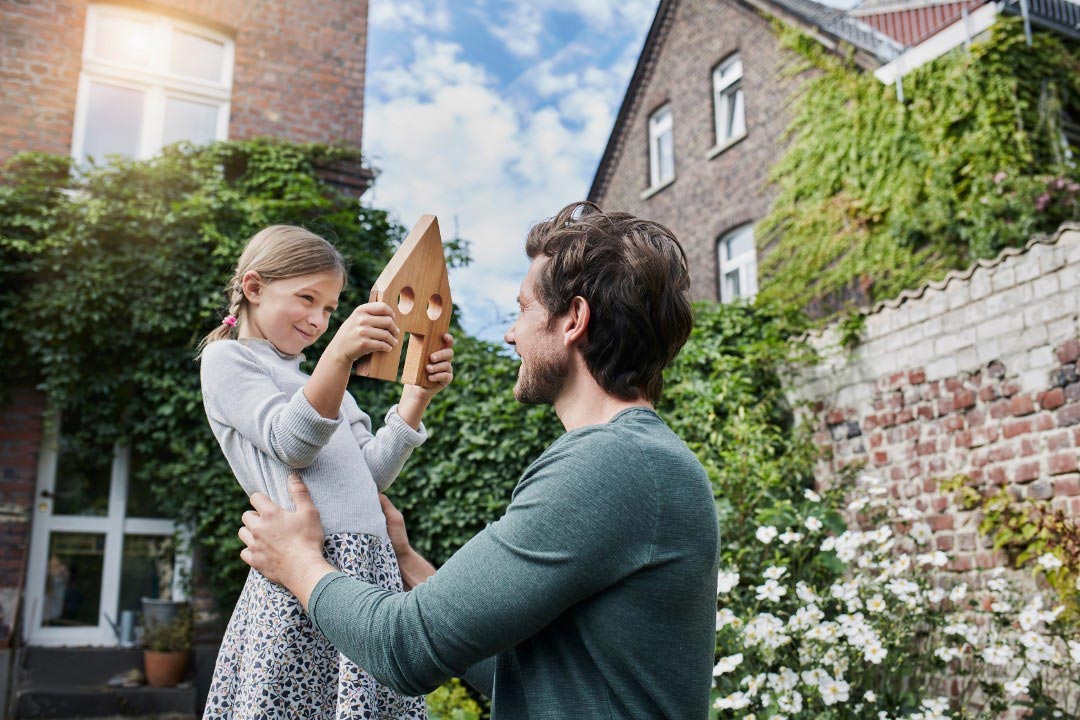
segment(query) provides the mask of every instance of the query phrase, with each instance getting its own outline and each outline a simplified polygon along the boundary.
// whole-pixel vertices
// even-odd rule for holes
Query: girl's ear
[[[242,292],[249,303],[257,305],[260,301],[262,286],[261,276],[254,270],[245,273],[241,281]]]

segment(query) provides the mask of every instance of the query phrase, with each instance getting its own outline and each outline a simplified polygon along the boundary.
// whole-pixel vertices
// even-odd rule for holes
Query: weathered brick
[[[1080,476],[1076,475],[1070,475],[1066,476],[1060,476],[1054,479],[1054,495],[1059,497],[1080,495]]]
[[[1039,394],[1038,401],[1041,407],[1046,410],[1053,410],[1064,404],[1064,391],[1060,388],[1056,388]]]
[[[1058,409],[1055,413],[1055,417],[1059,426],[1070,426],[1080,422],[1080,403],[1076,404],[1066,405]]]
[[[1018,464],[1012,471],[1012,481],[1018,483],[1023,483],[1032,481],[1040,476],[1040,463],[1036,461],[1034,462],[1029,461]]]
[[[1022,420],[1015,420],[1006,422],[1003,428],[1003,434],[1006,439],[1016,437],[1023,434],[1030,433],[1033,429],[1033,423],[1029,420],[1026,419]]]
[[[1048,473],[1051,475],[1058,475],[1075,471],[1077,468],[1077,454],[1074,452],[1062,452],[1050,456],[1047,461]]]
[[[1010,413],[1014,416],[1025,416],[1034,413],[1035,409],[1034,404],[1031,397],[1027,395],[1016,395],[1010,401]]]
[[[953,410],[958,411],[973,407],[976,402],[976,395],[973,391],[965,389],[961,389],[954,393],[953,402]]]
[[[1080,340],[1074,339],[1063,344],[1057,348],[1056,353],[1058,361],[1063,364],[1073,363],[1080,359]]]
[[[1027,497],[1032,499],[1041,500],[1045,500],[1054,497],[1054,488],[1051,482],[1045,480],[1033,483],[1027,488]]]

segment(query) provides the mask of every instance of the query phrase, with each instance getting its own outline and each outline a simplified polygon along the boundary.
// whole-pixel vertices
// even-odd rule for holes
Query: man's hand
[[[387,530],[394,552],[397,557],[405,590],[410,590],[422,583],[435,573],[435,568],[411,548],[408,538],[403,516],[386,496],[380,493],[379,497],[386,520]]]
[[[278,506],[262,493],[257,493],[250,498],[255,511],[246,511],[243,516],[243,526],[237,534],[247,547],[240,553],[243,560],[270,580],[286,587],[307,607],[311,592],[325,574],[336,570],[323,559],[322,550],[324,538],[320,517],[310,498],[310,494],[296,472],[290,474],[288,489],[297,509],[292,513]]]

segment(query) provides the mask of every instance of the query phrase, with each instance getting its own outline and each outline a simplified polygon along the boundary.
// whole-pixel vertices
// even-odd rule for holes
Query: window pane
[[[724,261],[730,261],[737,258],[742,255],[754,252],[754,242],[752,228],[749,226],[734,232],[726,238],[723,243],[725,250]]]
[[[671,108],[665,107],[654,114],[650,119],[650,129],[655,132],[660,130],[664,126],[669,125],[671,120]]]
[[[98,626],[99,615],[105,536],[101,534],[79,533],[53,533],[50,538],[43,611],[43,626]]]
[[[728,125],[730,129],[729,137],[737,137],[745,133],[744,96],[741,87],[737,86],[733,92],[730,104],[731,110],[731,116]]]
[[[172,35],[170,70],[177,74],[201,79],[213,82],[221,82],[222,78],[225,53],[223,44],[219,42],[197,35],[177,30]]]
[[[92,42],[92,56],[143,68],[149,64],[152,45],[152,29],[151,24],[128,18],[113,16],[102,13],[95,18]]]
[[[53,510],[53,515],[106,516],[108,511],[113,454],[109,449],[92,446],[73,440],[81,429],[77,416],[64,415],[59,442]]]
[[[743,69],[740,56],[736,55],[723,63],[716,70],[714,74],[714,84],[717,91],[726,87],[726,86],[742,77]]]
[[[216,137],[219,107],[214,105],[173,98],[168,98],[166,104],[166,114],[163,138],[163,144],[169,144],[182,140],[188,140],[197,144],[213,141]]]
[[[172,536],[149,536],[127,535],[124,539],[119,604],[117,615],[124,610],[141,611],[141,597],[157,598],[171,597],[172,576],[174,565],[174,553]]]
[[[725,290],[723,300],[730,301],[740,297],[740,291],[739,270],[736,269],[729,272],[724,275],[725,281]]]
[[[89,94],[84,138],[83,157],[101,160],[111,153],[133,158],[137,153],[141,133],[144,93],[140,91],[94,82],[89,84]]]
[[[674,177],[673,132],[669,130],[657,138],[659,183],[663,183]]]

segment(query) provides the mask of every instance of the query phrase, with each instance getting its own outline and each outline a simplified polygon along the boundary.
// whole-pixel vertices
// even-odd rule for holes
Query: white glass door
[[[173,548],[174,523],[155,509],[146,488],[130,487],[132,463],[128,449],[119,446],[106,455],[85,452],[69,439],[79,428],[69,421],[68,436],[56,421],[48,423],[40,458],[27,579],[24,631],[30,645],[113,645],[118,641],[113,628],[122,610],[138,610],[141,596],[179,598],[180,585]]]

